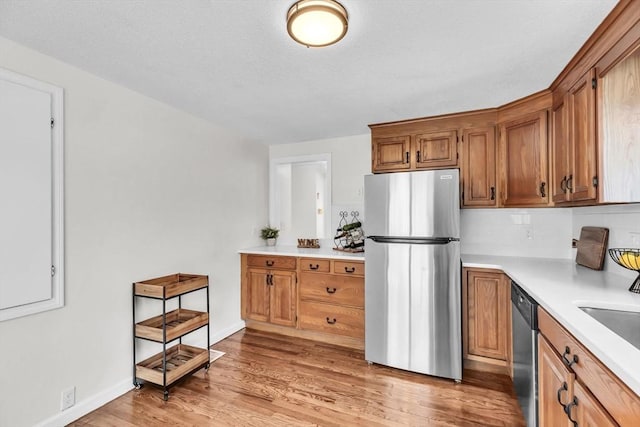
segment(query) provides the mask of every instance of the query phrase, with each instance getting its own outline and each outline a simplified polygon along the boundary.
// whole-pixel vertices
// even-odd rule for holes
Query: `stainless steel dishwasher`
[[[512,318],[513,350],[513,381],[516,394],[528,427],[538,427],[538,398],[537,375],[538,366],[537,361],[537,336],[538,332],[537,317],[537,302],[532,298],[512,280],[511,286]]]

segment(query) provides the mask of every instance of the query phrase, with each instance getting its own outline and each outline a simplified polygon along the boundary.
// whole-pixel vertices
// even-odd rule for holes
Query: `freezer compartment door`
[[[367,235],[388,236],[439,237],[460,238],[459,183],[459,171],[455,169],[383,174],[365,176],[365,198],[366,228]]]
[[[367,243],[365,270],[365,360],[372,362],[420,373],[461,380],[462,376],[461,331],[461,270],[459,242],[436,244],[390,244],[371,241]]]

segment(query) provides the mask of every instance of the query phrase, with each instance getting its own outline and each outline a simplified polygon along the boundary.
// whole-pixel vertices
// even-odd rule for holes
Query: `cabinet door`
[[[471,129],[464,130],[462,140],[463,163],[462,168],[463,183],[462,204],[463,207],[475,206],[496,206],[496,159],[495,130],[492,126],[487,128]]]
[[[575,201],[586,200],[595,200],[597,195],[597,189],[594,185],[594,180],[597,175],[596,155],[597,157],[596,136],[595,81],[595,70],[591,70],[569,90],[569,96],[570,114],[571,118],[570,131],[572,143],[571,148],[571,166],[568,181],[568,188],[571,193],[571,200]]]
[[[416,168],[426,169],[431,168],[438,168],[453,167],[457,166],[457,130],[435,132],[419,134],[415,136],[415,148]]]
[[[551,168],[551,195],[553,202],[560,203],[567,201],[569,196],[568,189],[566,185],[569,177],[569,157],[570,149],[569,128],[568,121],[569,117],[567,96],[566,95],[556,102],[551,111],[551,124],[552,128],[551,135],[551,153],[552,157]]]
[[[269,295],[270,291],[269,280],[269,272],[265,269],[248,269],[247,274],[248,278],[247,283],[247,318],[265,322],[269,320]]]
[[[385,172],[407,170],[411,168],[410,157],[410,136],[395,136],[397,137],[378,138],[374,138],[372,142],[372,172]]]
[[[481,356],[504,361],[508,360],[508,337],[510,318],[509,319],[510,290],[509,286],[502,273],[487,272],[467,270],[466,292],[467,332],[467,354]]]
[[[546,110],[525,116],[520,119],[505,123],[500,126],[501,178],[503,203],[504,207],[517,206],[531,206],[548,204],[547,164],[548,160],[547,147],[547,137]]]
[[[572,425],[569,420],[563,408],[570,403],[573,395],[573,386],[575,379],[575,375],[569,371],[563,364],[560,358],[553,350],[541,334],[538,339],[539,344],[538,353],[538,391],[539,399],[538,403],[539,411],[539,427],[560,427],[564,426],[568,427]]]
[[[574,397],[572,402],[571,413],[572,419],[576,421],[580,427],[613,427],[617,425],[595,397],[576,380],[573,391]]]
[[[271,271],[271,279],[269,309],[269,321],[274,324],[285,326],[296,326],[296,273],[285,271]]]

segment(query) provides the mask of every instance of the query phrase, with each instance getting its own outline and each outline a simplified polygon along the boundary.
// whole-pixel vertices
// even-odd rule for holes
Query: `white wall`
[[[571,258],[572,221],[571,209],[557,208],[536,208],[534,209],[461,209],[461,253],[509,256],[521,256],[545,258]]]
[[[61,309],[0,323],[0,426],[29,426],[59,414],[61,390],[75,385],[77,405],[131,380],[131,282],[181,271],[208,274],[211,282],[212,335],[223,334],[242,326],[240,319],[239,260],[236,249],[259,244],[257,231],[267,220],[268,148],[252,144],[214,125],[4,39],[0,37],[0,67],[63,87],[65,91],[65,116],[66,306]]]
[[[292,144],[271,145],[269,149],[270,159],[286,157],[330,153],[332,164],[332,184],[331,219],[332,229],[329,234],[333,235],[339,221],[338,211],[359,211],[361,220],[364,220],[364,175],[371,173],[371,145],[370,133],[353,136],[310,141]],[[364,228],[366,232],[366,222]]]

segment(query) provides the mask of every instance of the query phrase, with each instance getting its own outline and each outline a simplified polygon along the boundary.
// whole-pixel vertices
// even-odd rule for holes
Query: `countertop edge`
[[[295,246],[261,246],[259,247],[247,248],[238,250],[238,254],[272,255],[285,256],[291,256],[309,258],[319,258],[356,261],[364,261],[365,257],[363,252],[357,253],[351,253],[338,251],[328,247],[314,248],[299,248]]]

